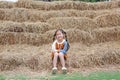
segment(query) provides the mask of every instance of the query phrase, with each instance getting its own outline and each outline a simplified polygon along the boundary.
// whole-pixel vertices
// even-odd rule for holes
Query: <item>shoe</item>
[[[56,74],[57,72],[57,68],[55,67],[53,68],[52,69],[52,74]]]
[[[67,68],[66,67],[62,67],[62,73],[65,74],[67,73]]]

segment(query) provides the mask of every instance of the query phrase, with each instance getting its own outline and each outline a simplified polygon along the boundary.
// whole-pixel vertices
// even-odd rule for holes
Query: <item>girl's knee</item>
[[[57,57],[60,55],[58,53],[54,53],[54,56]]]
[[[63,53],[59,53],[59,56],[62,57],[65,55]]]

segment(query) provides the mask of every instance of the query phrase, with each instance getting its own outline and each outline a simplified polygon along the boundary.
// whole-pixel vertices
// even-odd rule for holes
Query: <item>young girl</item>
[[[56,74],[57,70],[57,63],[59,58],[62,65],[62,69],[63,73],[66,73],[67,72],[67,68],[65,66],[65,62],[67,55],[66,55],[69,48],[69,44],[67,40],[67,36],[65,31],[61,29],[57,29],[59,30],[56,30],[53,38],[52,50],[52,54],[53,66],[52,73],[55,74]]]

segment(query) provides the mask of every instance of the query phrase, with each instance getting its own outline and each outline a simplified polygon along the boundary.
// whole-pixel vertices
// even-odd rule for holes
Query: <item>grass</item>
[[[120,72],[95,72],[90,74],[86,76],[85,76],[80,73],[75,73],[63,75],[63,74],[49,75],[49,77],[40,77],[30,78],[26,76],[22,75],[17,75],[12,78],[8,79],[8,78],[2,75],[0,75],[0,80],[120,80]]]

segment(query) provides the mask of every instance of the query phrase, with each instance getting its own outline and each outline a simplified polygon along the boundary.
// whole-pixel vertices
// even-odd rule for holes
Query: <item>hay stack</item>
[[[47,31],[47,32],[43,34],[37,33],[30,33],[26,32],[22,33],[24,32],[19,33],[13,32],[1,32],[0,35],[0,44],[4,45],[9,44],[25,44],[36,45],[36,46],[45,44],[52,43],[53,35],[55,31],[56,30],[51,30],[53,31]],[[69,29],[64,31],[68,32],[67,33],[69,42],[78,42],[82,43],[87,44],[92,42],[93,38],[90,33],[83,31],[82,31],[78,29]]]
[[[42,46],[38,48],[39,47],[27,46],[23,45],[19,46],[15,45],[16,46],[11,46],[11,48],[7,48],[6,51],[0,54],[0,70],[11,70],[16,68],[17,67],[21,66],[28,67],[32,69],[37,71],[40,70],[51,70],[52,66],[52,64],[50,63],[52,63],[50,55],[50,50],[51,46],[47,44],[47,45]],[[83,54],[82,51],[83,52],[86,51],[87,47],[84,49],[80,49],[78,50],[82,52],[80,53],[79,55],[78,52],[75,52],[76,48],[76,47],[73,48],[73,46],[76,46],[76,45],[71,44],[73,45],[71,49],[70,47],[69,53],[68,51],[68,56],[69,56],[67,61],[68,67],[77,68],[89,67],[93,67],[107,65],[113,65],[120,64],[120,49],[118,48],[113,48],[111,49],[107,47],[105,48],[99,47],[99,49],[94,50],[94,53],[92,54],[90,53],[86,54],[88,53]],[[78,45],[80,46],[83,44]],[[18,53],[15,52],[17,51]],[[93,46],[95,46],[94,44]]]
[[[7,21],[3,21],[5,22],[0,22],[0,31],[3,32],[23,32],[34,33],[38,33],[42,34],[49,30],[50,29],[50,25],[46,23],[36,22],[37,23],[32,23],[26,22],[22,23]]]
[[[11,8],[15,7],[15,4],[11,2],[8,2],[0,1],[0,8]]]
[[[60,10],[54,11],[56,10],[52,11],[47,11],[41,14],[41,17],[43,21],[45,21],[51,18],[60,17],[84,17],[93,18],[97,16],[95,15],[97,15],[95,11],[87,11],[89,10],[83,11],[76,10],[70,9],[72,10]]]
[[[77,42],[85,44],[91,43],[91,42],[93,38],[91,34],[87,32],[77,29],[67,29],[66,31],[67,33],[69,42]]]
[[[53,29],[60,28],[68,29],[71,28],[75,28],[86,31],[91,31],[91,30],[96,28],[99,26],[96,24],[97,23],[92,20],[92,19],[80,17],[79,18],[73,17],[66,17],[62,18],[64,17],[60,17],[58,18],[52,18],[47,21],[47,22],[51,24]]]
[[[20,0],[22,1],[18,1],[16,4],[17,7],[20,7],[32,9],[45,10],[55,10],[68,9],[74,9],[85,10],[87,8],[87,4],[83,2],[79,2],[69,1],[62,1],[56,2],[58,1],[54,2],[49,2],[45,3],[47,2],[37,1],[32,1]]]
[[[43,21],[41,19],[40,14],[43,13],[41,11],[36,11],[36,10],[28,10],[28,9],[24,9],[24,8],[13,8],[13,9],[0,9],[1,11],[0,12],[1,12],[1,15],[5,15],[3,17],[0,17],[1,20],[17,21],[17,22],[24,22],[24,21],[33,21],[33,22],[36,22],[36,21]],[[4,13],[4,14],[3,14]]]
[[[45,44],[44,37],[45,36],[40,34],[26,33],[19,33],[11,32],[13,33],[9,32],[5,32],[7,33],[3,32],[3,34],[1,31],[0,36],[0,44],[5,45],[6,44],[10,44],[8,45],[13,44],[24,44],[37,45],[35,46]]]
[[[4,20],[5,14],[6,13],[2,10],[0,10],[0,20]]]
[[[112,14],[110,13],[115,12],[115,14],[119,14],[120,13],[119,9],[105,10],[93,11],[95,10],[85,10],[83,11],[71,9],[69,10],[70,9],[66,10],[60,10],[54,11],[56,10],[48,11],[40,11],[32,9],[28,10],[30,9],[20,8],[14,8],[10,9],[0,9],[0,13],[1,17],[0,15],[0,20],[6,20],[20,22],[30,21],[31,23],[31,21],[34,22],[40,21],[42,22],[46,22],[48,19],[58,17],[87,17],[92,19],[98,16],[108,14]]]
[[[94,38],[95,39],[93,43],[105,42],[109,41],[113,41],[120,40],[120,26],[117,27],[107,28],[94,29],[92,33],[92,34]]]
[[[16,4],[17,7],[27,8],[31,9],[46,10],[57,10],[66,9],[70,9],[85,10],[96,10],[107,9],[118,8],[119,6],[119,1],[113,2],[115,1],[108,2],[104,2],[92,3],[88,3],[76,1],[64,1],[54,2],[56,1],[52,2],[49,2],[45,3],[47,2],[37,1],[32,1],[20,0],[22,1],[18,1]]]
[[[94,67],[98,66],[96,67],[100,66],[109,65],[113,65],[120,64],[120,58],[119,60],[120,56],[120,49],[109,49],[105,48],[107,49],[100,49],[95,51],[94,54],[88,54],[84,55],[76,53],[69,55],[69,59],[70,57],[69,61],[69,65],[74,68],[78,68],[89,67]]]
[[[88,3],[88,9],[91,10],[97,10],[108,9],[119,8],[119,5],[117,1],[116,2],[110,1],[112,2],[102,2],[92,3]]]
[[[19,22],[30,21],[34,22],[39,21],[44,22],[42,21],[46,22],[45,21],[51,18],[58,17],[73,17],[71,16],[76,17],[85,17],[94,18],[96,16],[96,12],[94,11],[85,11],[71,10],[65,10],[51,11],[42,11],[32,10],[32,9],[30,10],[22,8],[15,8],[11,9],[0,9],[0,13],[1,17],[0,15],[0,20],[6,20]]]
[[[115,13],[111,13],[109,14],[101,15],[96,18],[95,20],[96,20],[98,25],[101,27],[106,27],[119,26],[120,24],[120,14]]]
[[[0,46],[4,51],[0,53],[0,71],[10,70],[14,70],[16,68],[20,66],[23,67],[27,67],[37,71],[40,70],[44,70],[48,69],[50,70],[52,67],[51,63],[50,52],[51,52],[50,49],[51,46],[47,44],[45,47],[45,45],[41,47],[42,46],[38,47],[26,45],[12,45]],[[49,65],[49,68],[48,67]]]

